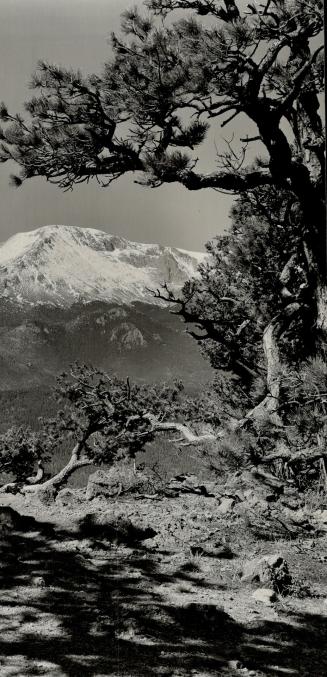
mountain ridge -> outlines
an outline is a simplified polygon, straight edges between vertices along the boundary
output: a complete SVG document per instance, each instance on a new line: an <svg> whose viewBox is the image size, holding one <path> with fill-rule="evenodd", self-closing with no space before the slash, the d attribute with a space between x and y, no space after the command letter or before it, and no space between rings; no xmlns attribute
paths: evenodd
<svg viewBox="0 0 327 677"><path fill-rule="evenodd" d="M20 303L27 303L35 305L44 304L59 306L69 306L77 302L102 301L127 305L136 302L158 304L149 290L158 288L162 282L168 282L174 290L179 290L187 279L196 274L198 264L204 261L206 254L162 245L133 242L119 236L109 234L97 229L74 226L50 225L23 233L17 233L0 246L0 296L15 300Z"/></svg>

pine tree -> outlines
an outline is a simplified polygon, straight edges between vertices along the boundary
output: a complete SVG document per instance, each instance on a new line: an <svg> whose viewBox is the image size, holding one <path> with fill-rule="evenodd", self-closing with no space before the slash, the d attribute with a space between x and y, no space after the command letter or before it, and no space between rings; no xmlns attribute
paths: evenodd
<svg viewBox="0 0 327 677"><path fill-rule="evenodd" d="M322 53L323 3L319 0L254 0L241 10L236 0L147 0L148 14L142 15L136 10L126 11L122 23L122 37L112 35L113 58L105 65L102 74L83 77L80 73L41 62L31 84L39 93L26 104L27 120L12 115L2 105L1 118L8 123L2 133L1 161L14 160L21 166L21 175L12 179L15 185L35 176L41 176L65 189L94 178L104 187L124 174L131 173L137 182L150 187L176 182L193 191L208 189L238 194L269 188L292 195L292 212L301 224L294 249L279 271L282 305L269 322L264 333L268 384L273 399L278 402L280 367L279 341L295 318L304 328L304 336L312 335L312 353L318 352L327 332L325 181L324 131L319 106L319 96L323 90L324 63ZM210 173L201 173L197 152L207 140L209 130L219 122L223 128L239 115L248 121L248 132L236 147L227 141L227 148L217 148L216 165Z"/></svg>
<svg viewBox="0 0 327 677"><path fill-rule="evenodd" d="M73 472L82 467L93 465L110 465L119 459L131 459L159 434L172 432L187 444L196 444L215 439L214 433L195 434L188 424L196 418L201 422L197 403L182 395L183 387L181 383L155 385L135 384L86 365L74 364L69 371L58 377L55 394L62 407L55 418L41 421L38 431L16 427L11 428L0 436L0 471L14 475L14 481L6 484L1 490L21 490L25 492L33 492L51 487L57 489L65 483ZM43 481L43 472L27 477L34 471L37 464L43 468L43 463L56 455L63 443L67 444L70 439L72 444L71 455L68 462L55 476Z"/></svg>

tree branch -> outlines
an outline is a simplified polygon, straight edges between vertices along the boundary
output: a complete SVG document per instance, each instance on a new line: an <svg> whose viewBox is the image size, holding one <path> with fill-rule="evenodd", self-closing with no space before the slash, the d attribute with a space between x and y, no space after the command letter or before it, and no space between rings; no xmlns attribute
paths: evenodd
<svg viewBox="0 0 327 677"><path fill-rule="evenodd" d="M201 318L198 314L187 309L187 304L191 301L193 294L187 299L180 298L176 298L165 283L162 286L165 292L148 290L157 298L171 304L175 304L180 306L179 310L171 311L174 315L181 316L184 322L195 325L204 333L200 334L191 330L187 330L190 335L196 340L200 342L208 340L214 341L229 350L231 367L237 373L245 373L252 378L257 378L260 374L253 366L248 365L238 356L238 352L230 340L226 339L224 332L217 328L215 322L207 318ZM219 302L236 303L235 299L222 296L216 300ZM248 324L248 320L245 320L238 328L235 333L236 338Z"/></svg>
<svg viewBox="0 0 327 677"><path fill-rule="evenodd" d="M305 62L305 63L295 76L293 82L293 87L289 93L283 98L279 105L278 110L280 115L284 114L294 102L298 96L300 92L302 84L307 74L310 72L312 65L320 52L324 49L324 45L320 45L314 52L309 60Z"/></svg>
<svg viewBox="0 0 327 677"><path fill-rule="evenodd" d="M288 465L295 465L302 461L311 463L316 461L322 458L327 458L327 451L323 447L319 447L312 449L305 449L295 453L291 453L293 452L285 446L283 446L280 451L274 452L263 457L260 462L263 464L268 464L272 463L277 460L282 460L288 463Z"/></svg>
<svg viewBox="0 0 327 677"><path fill-rule="evenodd" d="M302 305L298 303L291 303L270 321L263 334L263 346L266 359L267 369L267 394L263 400L250 411L240 423L239 426L243 427L247 421L258 420L268 417L275 426L282 427L282 423L278 411L279 407L280 387L282 375L282 367L278 342L281 336L287 329L291 321L302 308Z"/></svg>
<svg viewBox="0 0 327 677"><path fill-rule="evenodd" d="M198 174L193 171L185 172L179 175L176 175L169 180L163 179L168 182L179 182L189 190L200 190L206 188L213 188L219 190L223 190L234 193L241 193L257 187L274 184L276 180L273 180L269 170L247 172L246 171L233 174L229 172L222 172L205 175Z"/></svg>
<svg viewBox="0 0 327 677"><path fill-rule="evenodd" d="M85 442L79 442L74 447L70 458L67 464L54 476L44 482L40 482L43 476L43 468L41 474L39 470L32 483L30 480L27 484L16 482L6 483L0 490L1 494L16 488L23 493L34 493L45 490L52 487L57 488L66 482L70 476L74 472L79 468L94 464L92 460L84 457L79 457Z"/></svg>
<svg viewBox="0 0 327 677"><path fill-rule="evenodd" d="M149 413L142 416L143 420L147 420L151 425L151 432L155 433L160 432L174 431L179 433L182 435L182 439L185 439L188 445L199 444L209 441L214 441L218 439L219 435L215 435L211 433L206 433L199 435L194 434L190 428L183 424L172 421L161 422L153 415ZM180 440L175 440L175 442L180 442Z"/></svg>

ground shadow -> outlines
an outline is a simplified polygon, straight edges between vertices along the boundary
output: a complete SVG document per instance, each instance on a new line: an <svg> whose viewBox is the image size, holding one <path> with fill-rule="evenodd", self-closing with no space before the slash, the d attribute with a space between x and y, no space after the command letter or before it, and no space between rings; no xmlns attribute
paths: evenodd
<svg viewBox="0 0 327 677"><path fill-rule="evenodd" d="M291 674L298 676L327 675L327 649L325 643L327 620L311 615L298 616L291 625L289 618L245 627L237 623L221 609L210 603L210 590L206 604L191 603L163 594L160 584L176 584L175 574L162 576L156 555L136 541L122 546L111 543L109 534L97 533L93 540L92 529L87 529L87 541L84 523L78 533L56 530L50 525L28 518L27 522L14 519L10 527L2 529L0 542L1 558L0 580L1 598L0 621L0 673L5 677L22 677L29 675L102 677L108 675L127 677L162 675L235 675L228 662L237 660L267 676Z"/></svg>

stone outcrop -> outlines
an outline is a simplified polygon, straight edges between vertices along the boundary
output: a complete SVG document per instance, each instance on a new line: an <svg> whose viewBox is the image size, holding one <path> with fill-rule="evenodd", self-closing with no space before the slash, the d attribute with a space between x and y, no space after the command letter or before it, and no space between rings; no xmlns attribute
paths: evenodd
<svg viewBox="0 0 327 677"><path fill-rule="evenodd" d="M147 492L152 491L148 477L141 473L135 472L133 467L128 465L123 464L119 466L114 466L105 470L100 469L90 475L87 486L86 497L89 500L99 497L114 498L123 493L130 492Z"/></svg>
<svg viewBox="0 0 327 677"><path fill-rule="evenodd" d="M249 561L244 565L241 574L241 579L245 582L254 583L269 584L277 593L286 593L291 584L292 580L287 563L280 553L274 553L276 554L269 555Z"/></svg>

